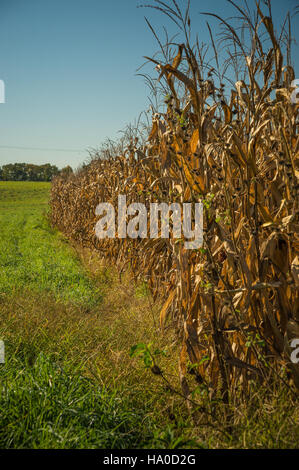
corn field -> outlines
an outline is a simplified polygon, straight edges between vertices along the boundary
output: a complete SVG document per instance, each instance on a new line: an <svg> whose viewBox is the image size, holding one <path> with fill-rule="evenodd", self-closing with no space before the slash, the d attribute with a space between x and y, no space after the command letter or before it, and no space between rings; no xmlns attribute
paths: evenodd
<svg viewBox="0 0 299 470"><path fill-rule="evenodd" d="M146 143L139 143L138 138L131 138L122 154L101 156L95 152L91 162L73 175L53 180L51 195L51 220L67 237L79 244L96 250L105 259L117 266L120 272L129 268L136 278L147 282L155 301L161 302L160 329L166 336L170 328L174 328L180 345L179 374L183 394L187 399L197 385L206 384L212 396L218 394L226 404L238 393L246 396L252 382L270 383L275 376L295 391L299 389L299 365L291 362L291 341L299 337L299 278L298 193L299 163L298 104L292 101L294 73L290 60L290 18L289 14L280 33L275 33L269 1L267 12L258 2L253 14L233 3L250 40L242 41L242 32L227 21L217 16L222 34L221 41L228 43L228 58L222 62L209 24L213 64L206 62L204 48L197 43L190 46L190 29L189 4L183 13L175 0L167 4L156 1L152 7L164 11L176 21L185 35L184 42L172 47L161 45L162 59L146 58L158 72L165 102L163 112L153 112L151 129L148 134ZM96 217L95 209L99 202L108 202L117 208L118 194L126 195L127 203L142 202L148 208L152 202L202 202L204 207L204 243L200 249L186 250L183 239L98 239L95 234ZM228 69L234 72L235 80L228 79Z"/></svg>

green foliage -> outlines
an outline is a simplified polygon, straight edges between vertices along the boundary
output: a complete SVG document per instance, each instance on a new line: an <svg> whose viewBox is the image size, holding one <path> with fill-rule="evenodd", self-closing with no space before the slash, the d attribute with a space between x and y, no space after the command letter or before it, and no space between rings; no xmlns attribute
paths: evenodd
<svg viewBox="0 0 299 470"><path fill-rule="evenodd" d="M42 165L38 165L23 163L17 163L4 165L0 169L0 180L5 181L50 181L59 174L59 170L55 165L47 164Z"/></svg>
<svg viewBox="0 0 299 470"><path fill-rule="evenodd" d="M129 404L128 400L120 398L120 391L114 387L110 390L98 386L89 379L83 376L79 368L65 362L61 365L55 362L47 355L40 353L32 366L24 363L18 357L12 356L6 364L1 366L0 393L0 448L130 448L141 444L142 411L137 411Z"/></svg>
<svg viewBox="0 0 299 470"><path fill-rule="evenodd" d="M156 365L155 358L160 355L166 355L166 351L156 348L152 351L152 343L148 344L142 343L137 344L132 346L130 350L130 357L140 357L143 362L146 368L152 368L152 372L156 374L156 375L160 375L161 373L160 369Z"/></svg>
<svg viewBox="0 0 299 470"><path fill-rule="evenodd" d="M17 290L28 289L38 292L52 292L57 300L71 301L78 304L93 306L101 300L100 292L85 272L73 250L68 246L56 230L51 229L43 213L48 196L49 186L44 183L8 183L0 182L0 266L1 270L0 285L0 292L10 294Z"/></svg>
<svg viewBox="0 0 299 470"><path fill-rule="evenodd" d="M265 341L261 339L260 335L258 333L254 334L255 333L249 332L247 338L246 347L257 346L264 347L265 345Z"/></svg>
<svg viewBox="0 0 299 470"><path fill-rule="evenodd" d="M144 343L139 343L139 344L132 346L130 352L130 357L141 357L142 360L146 368L153 367L154 363L152 355L150 350L151 344L147 345Z"/></svg>

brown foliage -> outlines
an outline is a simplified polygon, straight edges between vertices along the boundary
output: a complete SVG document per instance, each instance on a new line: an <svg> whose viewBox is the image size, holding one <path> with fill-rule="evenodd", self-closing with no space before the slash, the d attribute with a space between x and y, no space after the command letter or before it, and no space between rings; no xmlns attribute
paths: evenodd
<svg viewBox="0 0 299 470"><path fill-rule="evenodd" d="M160 319L162 328L171 320L175 323L178 336L182 344L180 360L180 374L184 395L190 395L189 362L192 366L192 374L198 384L205 381L212 393L220 389L225 402L229 401L229 394L239 386L246 392L252 380L266 380L270 370L279 373L280 367L289 362L289 338L299 325L298 273L298 188L299 166L298 105L292 104L290 98L294 73L289 64L284 67L280 43L274 36L272 21L258 12L273 45L266 54L257 40L257 26L251 25L257 46L246 59L248 82L237 81L228 98L223 95L223 87L217 88L210 73L208 80L204 81L202 68L188 42L184 45L180 44L178 54L172 64L158 64L160 72L170 90L165 114L155 115L147 145L139 148L137 139L131 142L124 154L115 158L95 159L82 171L65 179L58 178L53 182L51 201L53 223L68 236L86 246L92 247L123 269L129 265L136 276L147 280L154 297L165 297ZM128 203L140 201L148 207L151 202L204 202L204 245L202 250L185 250L183 240L163 239L97 239L94 230L96 223L95 208L99 202L110 202L116 208L118 194L126 194ZM290 369L295 384L299 384L299 369L293 365ZM184 102L175 91L178 83L185 88ZM180 110L174 110L178 103L182 105ZM270 95L276 88L276 96Z"/></svg>

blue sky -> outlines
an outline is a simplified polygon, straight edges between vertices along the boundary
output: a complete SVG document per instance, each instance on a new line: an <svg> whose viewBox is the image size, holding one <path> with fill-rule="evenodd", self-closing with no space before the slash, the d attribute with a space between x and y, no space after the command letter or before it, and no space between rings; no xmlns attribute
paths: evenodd
<svg viewBox="0 0 299 470"><path fill-rule="evenodd" d="M141 3L154 3L149 0L111 0L106 2L101 0L0 0L0 79L4 80L6 88L6 104L0 104L0 165L13 162L52 163L60 167L70 164L75 168L87 158L86 149L98 147L107 137L115 139L127 124L134 121L142 111L149 108L148 95L149 91L141 77L136 76L136 71L144 62L143 55L152 56L159 48L144 19L146 15L161 34L163 23L172 33L176 30L162 14L149 9L137 8ZM193 31L199 33L200 40L208 42L205 19L200 15L200 11L210 11L227 17L233 12L225 0L215 0L211 2L192 0ZM284 12L297 6L298 0L272 0L274 15L279 25ZM299 76L299 55L296 47L293 57L296 68L296 76ZM298 31L299 14L293 24ZM216 23L212 21L213 31L217 31ZM179 0L181 7L187 1ZM146 71L152 71L152 67L147 66Z"/></svg>

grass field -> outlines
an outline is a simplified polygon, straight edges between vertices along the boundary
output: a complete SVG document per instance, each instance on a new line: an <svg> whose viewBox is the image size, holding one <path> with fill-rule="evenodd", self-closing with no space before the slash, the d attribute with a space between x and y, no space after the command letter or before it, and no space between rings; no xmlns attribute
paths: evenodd
<svg viewBox="0 0 299 470"><path fill-rule="evenodd" d="M50 228L46 218L49 183L0 182L0 338L5 341L6 363L1 365L0 426L0 448L46 448L101 447L116 448L143 446L154 438L147 409L139 403L133 404L130 393L125 397L112 372L106 385L101 377L104 367L96 357L100 355L109 370L112 360L105 360L105 355L118 354L112 350L111 336L114 329L100 327L97 321L107 278L96 283L87 273L76 253L56 231ZM97 379L91 380L92 373ZM102 345L104 335L106 342Z"/></svg>
<svg viewBox="0 0 299 470"><path fill-rule="evenodd" d="M10 294L20 289L28 289L40 293L51 292L55 298L80 304L91 305L97 304L100 299L100 292L87 276L83 276L83 270L70 248L67 247L65 242L48 224L45 217L50 183L14 182L0 182L0 263L1 267L0 290L1 294Z"/></svg>
<svg viewBox="0 0 299 470"><path fill-rule="evenodd" d="M49 226L47 219L49 185L44 183L26 183L0 182L0 337L5 343L5 363L0 365L0 448L134 448L235 447L296 447L299 439L298 412L281 386L274 383L270 396L267 389L252 390L252 398L248 404L235 410L234 426L228 433L221 423L221 407L204 399L210 414L200 417L196 425L189 419L184 400L173 390L180 390L176 370L179 349L174 337L164 356L159 357L159 366L171 372L167 376L172 388L145 369L141 361L130 357L129 352L132 345L142 342L164 350L166 342L161 334L157 336L158 306L154 306L144 285L135 286L127 272L120 281L116 272L100 263L96 254L71 247L67 240Z"/></svg>

